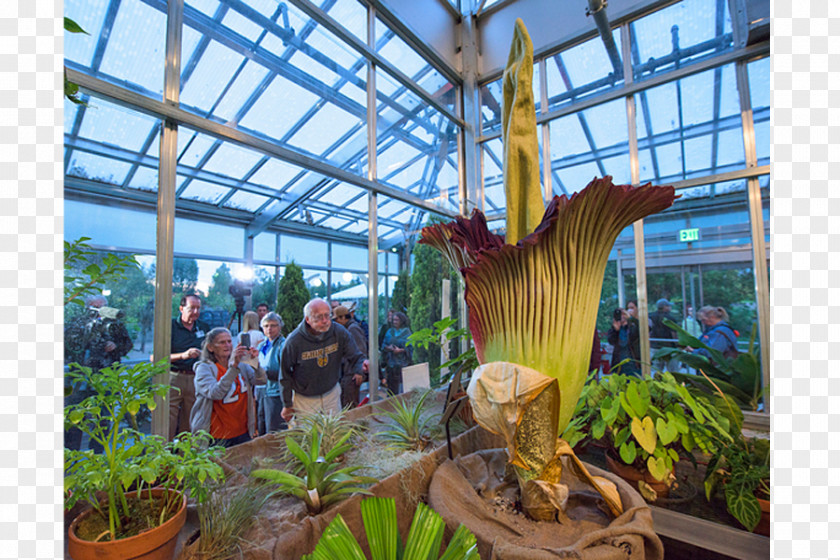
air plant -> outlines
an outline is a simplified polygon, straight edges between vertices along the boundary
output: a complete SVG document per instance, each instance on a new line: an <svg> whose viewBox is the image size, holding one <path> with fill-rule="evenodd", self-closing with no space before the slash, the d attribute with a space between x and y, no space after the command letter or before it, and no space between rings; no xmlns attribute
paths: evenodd
<svg viewBox="0 0 840 560"><path fill-rule="evenodd" d="M495 389L488 386L474 372L470 387L474 389L483 384L483 401L495 406L499 393L517 391L526 377L540 387L516 398L515 414L494 413L498 428L489 427L480 417L481 402L475 419L489 429L506 435L512 462L519 470L520 482L538 477L557 447L557 437L570 421L586 377L603 275L612 246L622 230L639 219L669 207L675 199L674 187L614 185L609 176L591 181L587 187L570 197L554 197L544 209L539 180L539 161L532 87L533 47L523 22L517 19L509 60L503 76L503 110L504 176L507 205L506 237L490 232L483 214L476 209L470 219L458 218L453 222L424 227L421 242L439 249L465 279L465 298L469 311L469 324L481 368L498 362L512 366L495 372ZM553 395L540 400L541 413L532 406L531 419L539 424L539 459L527 462L515 441L528 408L544 392Z"/></svg>
<svg viewBox="0 0 840 560"><path fill-rule="evenodd" d="M388 448L423 451L431 444L433 437L438 426L437 422L439 415L429 413L425 400L435 392L431 389L422 393L419 399L395 399L390 402L391 411L379 410L394 423L390 429L377 433L377 436L387 443Z"/></svg>

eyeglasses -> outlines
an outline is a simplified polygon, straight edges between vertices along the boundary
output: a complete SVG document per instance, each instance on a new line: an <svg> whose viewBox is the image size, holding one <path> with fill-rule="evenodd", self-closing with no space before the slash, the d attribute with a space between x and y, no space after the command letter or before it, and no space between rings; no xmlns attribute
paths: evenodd
<svg viewBox="0 0 840 560"><path fill-rule="evenodd" d="M330 319L331 315L330 313L324 313L320 314L314 314L309 316L313 319L313 320L318 322L328 320Z"/></svg>

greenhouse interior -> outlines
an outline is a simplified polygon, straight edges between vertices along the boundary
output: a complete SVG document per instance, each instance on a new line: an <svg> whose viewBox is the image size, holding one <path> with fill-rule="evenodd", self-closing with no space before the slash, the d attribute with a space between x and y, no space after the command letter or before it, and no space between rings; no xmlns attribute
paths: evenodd
<svg viewBox="0 0 840 560"><path fill-rule="evenodd" d="M770 551L770 341L770 0L765 0L334 0L64 0L65 502L67 558L389 558L427 542L425 557L468 558L768 558ZM146 553L119 548L127 541L168 527L169 534ZM151 511L129 510L128 490ZM159 517L149 531L128 520ZM247 431L228 430L229 414Z"/></svg>

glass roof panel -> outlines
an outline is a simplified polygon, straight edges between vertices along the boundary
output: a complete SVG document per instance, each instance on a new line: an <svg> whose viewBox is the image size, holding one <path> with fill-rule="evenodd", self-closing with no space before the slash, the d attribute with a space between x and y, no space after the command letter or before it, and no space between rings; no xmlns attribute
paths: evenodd
<svg viewBox="0 0 840 560"><path fill-rule="evenodd" d="M240 122L241 126L263 134L273 139L282 139L319 99L315 95L294 83L282 77L277 76Z"/></svg>
<svg viewBox="0 0 840 560"><path fill-rule="evenodd" d="M238 179L242 179L261 160L265 157L260 153L229 143L225 142L216 150L210 158L203 166L203 170L216 173Z"/></svg>
<svg viewBox="0 0 840 560"><path fill-rule="evenodd" d="M120 147L132 151L139 151L142 147L152 129L158 126L159 120L145 114L130 110L100 98L93 98L89 102L90 106L84 109L81 126L78 133L79 137L107 145Z"/></svg>
<svg viewBox="0 0 840 560"><path fill-rule="evenodd" d="M314 115L309 118L289 140L290 144L317 155L323 154L331 147L338 144L344 134L353 127L362 125L363 121L357 117L339 108L331 103L325 103ZM361 140L367 135L362 127L356 136ZM336 161L340 165L346 161Z"/></svg>
<svg viewBox="0 0 840 560"><path fill-rule="evenodd" d="M640 157L640 178L642 182L651 181L658 184L682 180L712 173L720 173L740 167L745 163L740 112L733 64L725 66L697 74L644 91L635 95L637 118L636 123Z"/></svg>
<svg viewBox="0 0 840 560"><path fill-rule="evenodd" d="M265 79L269 72L267 68L249 60L231 83L226 85L228 88L213 110L214 115L224 121L233 121L249 98Z"/></svg>
<svg viewBox="0 0 840 560"><path fill-rule="evenodd" d="M180 127L178 137L178 164L193 167L197 167L207 155L209 150L217 143L217 140L211 136L192 131L184 127Z"/></svg>
<svg viewBox="0 0 840 560"><path fill-rule="evenodd" d="M104 36L119 40L109 41L103 57L100 69L103 73L161 96L163 91L163 76L165 57L166 13L151 7L140 0L123 0L109 34Z"/></svg>
<svg viewBox="0 0 840 560"><path fill-rule="evenodd" d="M75 62L87 68L91 67L93 58L101 33L103 23L110 0L64 0L64 14L82 27L89 34L64 33L64 56L66 60Z"/></svg>
<svg viewBox="0 0 840 560"><path fill-rule="evenodd" d="M158 179L158 171L156 167L154 168L139 166L128 183L128 187L146 191L157 192L159 180Z"/></svg>
<svg viewBox="0 0 840 560"><path fill-rule="evenodd" d="M450 82L418 53L411 49L406 42L377 18L376 31L376 50L383 58L411 79L443 105L453 111L455 106L455 89Z"/></svg>
<svg viewBox="0 0 840 560"><path fill-rule="evenodd" d="M190 181L186 188L179 196L179 198L199 201L214 205L219 203L232 189L220 185L201 180L194 180ZM179 174L179 181L183 182L186 178Z"/></svg>
<svg viewBox="0 0 840 560"><path fill-rule="evenodd" d="M70 154L69 162L66 173L67 175L86 179L90 179L114 185L121 185L124 181L131 167L129 163L77 150L73 150Z"/></svg>
<svg viewBox="0 0 840 560"><path fill-rule="evenodd" d="M270 200L268 197L263 196L239 190L238 189L223 205L223 206L255 212Z"/></svg>
<svg viewBox="0 0 840 560"><path fill-rule="evenodd" d="M623 85L623 76L616 76L608 53L601 38L597 36L589 40L546 59L547 86L549 99L548 109L553 110L575 101ZM617 27L612 33L617 48L621 44L620 31ZM539 90L538 85L535 89L537 100Z"/></svg>
<svg viewBox="0 0 840 560"><path fill-rule="evenodd" d="M365 44L367 43L367 11L363 5L356 0L336 0L333 6L328 8L328 13L332 18L341 23L344 28Z"/></svg>
<svg viewBox="0 0 840 560"><path fill-rule="evenodd" d="M256 41L264 29L249 19L232 9L224 15L221 23L226 27L252 41ZM257 8L257 6L252 5L253 8Z"/></svg>
<svg viewBox="0 0 840 560"><path fill-rule="evenodd" d="M209 16L213 16L221 3L217 0L185 0L185 4L193 7L200 11Z"/></svg>
<svg viewBox="0 0 840 560"><path fill-rule="evenodd" d="M209 113L238 68L246 61L243 56L216 41L210 41L203 52L194 70L184 82L186 76L182 76L182 90L180 96L180 104L185 105L198 109L201 114ZM192 52L189 57L196 56Z"/></svg>
<svg viewBox="0 0 840 560"><path fill-rule="evenodd" d="M685 0L634 21L630 24L634 74L637 80L642 77L646 78L661 72L672 70L678 65L683 66L688 62L697 60L717 52L723 52L732 49L732 25L727 2L720 0ZM679 49L675 58L675 43Z"/></svg>
<svg viewBox="0 0 840 560"><path fill-rule="evenodd" d="M288 185L288 183L303 172L301 168L276 159L270 159L256 171L249 181L264 185L277 190L281 190Z"/></svg>

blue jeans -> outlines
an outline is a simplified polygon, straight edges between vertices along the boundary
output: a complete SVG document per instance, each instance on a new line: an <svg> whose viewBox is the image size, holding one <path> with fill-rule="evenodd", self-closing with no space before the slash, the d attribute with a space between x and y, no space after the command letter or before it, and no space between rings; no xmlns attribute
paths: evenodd
<svg viewBox="0 0 840 560"><path fill-rule="evenodd" d="M263 403L265 426L268 434L269 433L287 429L287 424L281 415L283 404L282 396L275 396L263 395Z"/></svg>

